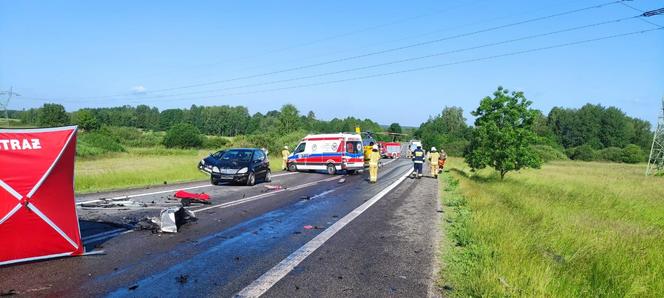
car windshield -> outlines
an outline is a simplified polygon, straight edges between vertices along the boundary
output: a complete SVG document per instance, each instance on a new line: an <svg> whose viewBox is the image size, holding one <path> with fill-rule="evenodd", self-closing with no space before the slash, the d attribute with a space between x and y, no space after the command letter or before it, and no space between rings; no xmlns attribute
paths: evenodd
<svg viewBox="0 0 664 298"><path fill-rule="evenodd" d="M396 153L400 151L400 147L399 146L395 146L393 145L391 146L387 146L387 151L391 153Z"/></svg>
<svg viewBox="0 0 664 298"><path fill-rule="evenodd" d="M232 160L243 161L247 161L251 160L252 154L252 150L229 150L222 155L221 159L224 160Z"/></svg>
<svg viewBox="0 0 664 298"><path fill-rule="evenodd" d="M223 151L219 151L215 153L211 154L211 156L217 159L221 158L221 156L226 152L222 150Z"/></svg>

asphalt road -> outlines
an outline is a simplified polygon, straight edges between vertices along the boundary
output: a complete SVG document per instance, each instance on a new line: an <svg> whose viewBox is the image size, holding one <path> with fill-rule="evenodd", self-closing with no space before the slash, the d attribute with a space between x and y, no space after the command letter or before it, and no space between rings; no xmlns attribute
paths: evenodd
<svg viewBox="0 0 664 298"><path fill-rule="evenodd" d="M428 177L420 180L402 179L411 171L412 163L401 158L390 162L380 169L378 184L368 184L366 174L347 176L331 176L314 173L286 173L275 176L269 185L281 185L282 189L268 190L263 183L253 187L237 186L212 186L205 183L193 183L78 196L79 212L84 242L88 250L102 251L106 254L61 259L0 267L0 293L11 291L28 296L193 297L231 297L241 293L260 293L267 297L405 296L410 297L435 296L432 290L436 249L435 240L438 234L437 181ZM174 191L183 188L193 192L205 192L211 195L212 204L187 207L196 213L198 220L182 226L177 234L164 234L132 229L141 218L157 215L161 208L178 204L171 196ZM136 207L106 208L89 207L103 198L119 201L133 200L141 205Z"/></svg>

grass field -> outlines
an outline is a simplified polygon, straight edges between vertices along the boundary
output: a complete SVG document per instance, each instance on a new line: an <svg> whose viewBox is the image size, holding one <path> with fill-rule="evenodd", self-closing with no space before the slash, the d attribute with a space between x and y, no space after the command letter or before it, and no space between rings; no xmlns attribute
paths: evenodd
<svg viewBox="0 0 664 298"><path fill-rule="evenodd" d="M108 154L102 157L86 159L82 158L77 159L76 164L75 185L77 193L85 193L123 188L140 187L151 185L163 185L165 181L169 183L203 180L209 180L209 176L197 170L197 163L211 152L207 150L189 150L154 148L128 148L128 152ZM273 173L281 169L281 159L274 157L270 157L270 163Z"/></svg>
<svg viewBox="0 0 664 298"><path fill-rule="evenodd" d="M527 170L520 173L509 173L503 182L491 170L472 175L461 159L452 159L441 181L441 195L445 210L444 235L441 250L442 268L439 283L446 295L462 297L502 297L507 296L532 297L660 297L664 291L664 177L644 177L644 165L631 165L611 163L555 162L544 165L541 170Z"/></svg>

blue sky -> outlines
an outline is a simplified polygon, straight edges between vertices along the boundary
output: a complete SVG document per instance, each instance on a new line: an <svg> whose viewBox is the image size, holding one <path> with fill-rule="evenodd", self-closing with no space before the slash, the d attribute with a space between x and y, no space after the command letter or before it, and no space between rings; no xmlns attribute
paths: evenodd
<svg viewBox="0 0 664 298"><path fill-rule="evenodd" d="M654 122L664 93L664 30L537 52L446 66L420 71L333 83L327 82L463 61L623 33L657 28L637 18L574 31L389 65L299 80L294 79L438 53L447 52L548 32L635 16L638 12L620 4L613 4L572 14L381 54L268 75L257 75L381 51L476 31L613 1L489 1L248 1L0 1L0 89L14 88L21 96L9 104L12 109L37 107L46 102L62 103L69 111L84 107L148 104L161 109L197 105L246 105L252 113L276 109L285 103L293 103L304 113L313 109L320 119L350 116L368 118L387 124L394 122L415 126L441 111L444 106L461 106L468 115L482 97L492 93L498 85L523 91L536 107L547 112L553 106L578 107L588 102L621 107L627 114ZM639 9L648 10L664 7L663 1L635 0L626 3ZM158 90L226 80L222 83L163 91ZM646 19L664 26L664 15Z"/></svg>

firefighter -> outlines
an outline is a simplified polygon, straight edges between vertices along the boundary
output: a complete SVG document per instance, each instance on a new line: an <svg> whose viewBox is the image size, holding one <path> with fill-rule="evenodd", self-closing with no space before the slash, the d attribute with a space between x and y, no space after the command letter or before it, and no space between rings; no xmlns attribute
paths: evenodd
<svg viewBox="0 0 664 298"><path fill-rule="evenodd" d="M440 157L441 159L441 154L436 151L438 150L434 147L432 147L428 158L430 162L430 166L431 174L434 178L438 178L439 163Z"/></svg>
<svg viewBox="0 0 664 298"><path fill-rule="evenodd" d="M422 176L422 172L423 166L425 159L425 155L423 150L422 149L421 145L419 145L416 150L413 151L412 155L413 155L412 159L414 163L414 170L413 174L416 178L420 179Z"/></svg>
<svg viewBox="0 0 664 298"><path fill-rule="evenodd" d="M441 173L443 171L447 157L447 155L446 153L442 148L440 154L441 154L439 162L439 172L437 173Z"/></svg>
<svg viewBox="0 0 664 298"><path fill-rule="evenodd" d="M370 179L370 183L376 183L377 181L378 171L378 167L381 156L379 152L379 149L377 145L373 145L372 147L372 151L369 156L369 165Z"/></svg>
<svg viewBox="0 0 664 298"><path fill-rule="evenodd" d="M281 153L282 153L282 170L287 170L288 166L287 161L288 163L288 157L290 154L288 146L284 146L284 148Z"/></svg>

